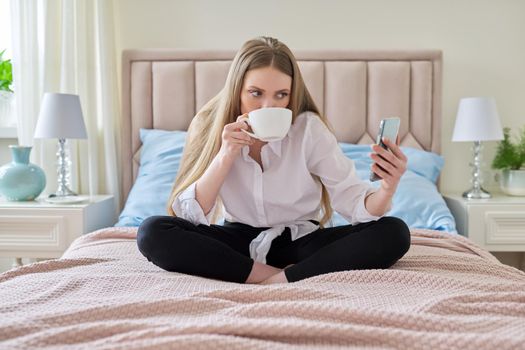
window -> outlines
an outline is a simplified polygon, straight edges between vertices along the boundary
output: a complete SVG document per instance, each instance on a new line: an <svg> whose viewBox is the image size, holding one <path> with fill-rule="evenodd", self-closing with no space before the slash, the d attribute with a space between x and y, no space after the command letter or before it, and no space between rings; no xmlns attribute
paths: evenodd
<svg viewBox="0 0 525 350"><path fill-rule="evenodd" d="M10 8L9 4L10 0L0 0L0 52L5 49L7 49L3 56L4 59L10 58L12 57L11 44L11 38L10 15Z"/></svg>
<svg viewBox="0 0 525 350"><path fill-rule="evenodd" d="M0 92L0 138L16 138L16 121L14 103L14 94L3 89ZM3 60L12 59L11 25L10 0L0 0L0 52L4 51L2 57ZM5 83L5 63L4 63L1 76L2 79ZM13 89L13 85L11 84L10 88Z"/></svg>

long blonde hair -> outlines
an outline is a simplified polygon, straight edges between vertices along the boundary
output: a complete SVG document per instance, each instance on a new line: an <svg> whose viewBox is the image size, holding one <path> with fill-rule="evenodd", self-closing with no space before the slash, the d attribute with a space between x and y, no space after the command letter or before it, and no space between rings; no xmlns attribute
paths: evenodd
<svg viewBox="0 0 525 350"><path fill-rule="evenodd" d="M220 149L222 138L222 132L225 125L234 122L240 114L240 95L246 73L250 70L270 66L286 74L292 78L291 94L288 108L292 110L292 124L299 114L306 111L310 111L316 113L328 128L331 129L326 119L319 111L306 87L300 72L295 58L289 48L278 40L270 37L259 37L248 41L243 45L234 58L229 70L225 85L220 92L205 105L196 115L189 128L185 147L179 170L168 201L167 210L169 215L176 216L172 208L172 204L178 195L202 176ZM321 204L323 212L320 222L321 226L331 218L333 211L331 207L328 193L325 187L321 182L322 188ZM217 210L212 221L216 222L218 215Z"/></svg>

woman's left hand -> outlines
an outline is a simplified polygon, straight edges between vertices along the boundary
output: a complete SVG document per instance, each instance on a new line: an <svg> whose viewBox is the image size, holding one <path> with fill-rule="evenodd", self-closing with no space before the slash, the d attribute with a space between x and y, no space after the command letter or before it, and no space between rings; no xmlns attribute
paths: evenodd
<svg viewBox="0 0 525 350"><path fill-rule="evenodd" d="M381 185L382 189L393 196L399 183L401 177L406 170L407 158L401 150L399 146L399 136L396 143L395 143L388 139L383 139L383 143L388 147L389 151L376 144L372 145L372 148L375 153L371 153L371 157L375 162L372 166L373 171L382 178Z"/></svg>

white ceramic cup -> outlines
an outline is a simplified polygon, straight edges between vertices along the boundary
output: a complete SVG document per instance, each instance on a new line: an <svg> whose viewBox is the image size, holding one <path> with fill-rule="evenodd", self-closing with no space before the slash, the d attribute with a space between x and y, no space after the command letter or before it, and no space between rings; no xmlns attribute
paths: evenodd
<svg viewBox="0 0 525 350"><path fill-rule="evenodd" d="M278 107L271 107L269 108L262 108L249 112L247 121L254 133L252 133L242 129L241 130L251 136L266 142L275 141L283 139L290 129L292 118L292 112L290 109Z"/></svg>

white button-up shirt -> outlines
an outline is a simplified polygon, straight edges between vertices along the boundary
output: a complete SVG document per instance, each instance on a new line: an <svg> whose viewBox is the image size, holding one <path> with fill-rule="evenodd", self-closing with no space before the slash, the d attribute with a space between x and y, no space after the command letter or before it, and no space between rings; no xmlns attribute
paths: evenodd
<svg viewBox="0 0 525 350"><path fill-rule="evenodd" d="M352 224L380 219L366 211L364 202L367 195L378 190L358 178L353 161L343 154L334 136L315 113L305 112L297 116L286 137L279 141L269 142L261 148L262 167L249 156L249 146L244 146L239 157L235 160L219 192L224 206L224 219L231 222L239 222L256 227L271 227L258 235L250 244L250 256L256 261L264 263L273 239L281 234L286 227L290 228L293 241L320 228L308 220L319 221L321 205L321 185L319 178L327 189L330 196L332 208ZM209 225L215 206L206 217L195 197L195 182L177 196L172 206L176 215L197 225L202 224Z"/></svg>

